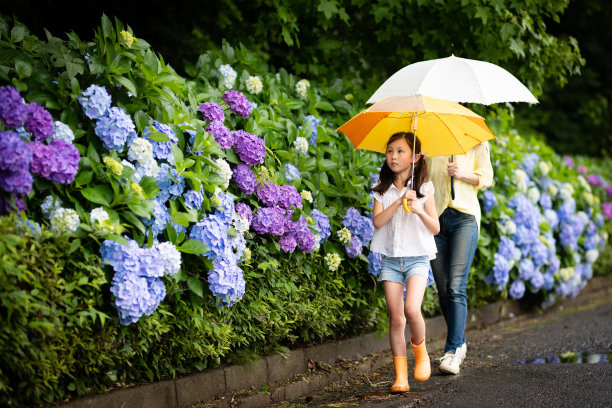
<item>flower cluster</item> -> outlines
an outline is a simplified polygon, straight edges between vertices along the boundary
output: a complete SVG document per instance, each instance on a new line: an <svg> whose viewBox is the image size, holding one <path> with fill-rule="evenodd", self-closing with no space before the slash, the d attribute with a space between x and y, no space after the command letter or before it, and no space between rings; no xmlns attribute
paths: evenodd
<svg viewBox="0 0 612 408"><path fill-rule="evenodd" d="M242 130L232 131L232 133L235 143L235 150L241 161L249 165L254 165L263 164L266 153L265 144L263 140L255 135Z"/></svg>
<svg viewBox="0 0 612 408"><path fill-rule="evenodd" d="M325 260L327 266L330 271L334 271L337 270L340 264L342 259L340 257L337 253L329 253L324 256L324 262Z"/></svg>
<svg viewBox="0 0 612 408"><path fill-rule="evenodd" d="M160 160L164 160L171 164L174 164L174 158L171 146L171 144L177 145L178 139L174 132L170 126L153 120L152 122L143 133L143 137L150 140L152 146L152 151L153 157ZM154 131L162 133L168 137L170 141L160 142L149 139Z"/></svg>
<svg viewBox="0 0 612 408"><path fill-rule="evenodd" d="M246 88L249 93L254 94L258 94L262 92L263 88L263 84L261 78L258 76L250 76L246 81Z"/></svg>
<svg viewBox="0 0 612 408"><path fill-rule="evenodd" d="M229 89L233 88L235 84L237 78L237 74L235 70L229 64L225 64L220 66L218 70L219 79L219 83L222 88Z"/></svg>
<svg viewBox="0 0 612 408"><path fill-rule="evenodd" d="M303 79L296 83L295 88L296 93L300 99L306 100L308 97L308 89L310 86L309 80Z"/></svg>
<svg viewBox="0 0 612 408"><path fill-rule="evenodd" d="M110 264L115 273L111 283L111 292L114 296L114 305L119 313L120 324L125 325L135 323L144 315L151 315L157 308L166 295L166 289L161 277L175 275L181 269L181 254L171 242L156 243L149 248L142 248L134 241L127 238L129 245L126 246L111 240L105 240L100 250L103 262Z"/></svg>
<svg viewBox="0 0 612 408"><path fill-rule="evenodd" d="M316 117L312 115L308 115L304 117L304 120L310 122L312 129L310 141L311 146L317 146L316 141L317 141L318 125L322 120L321 118L316 118Z"/></svg>
<svg viewBox="0 0 612 408"><path fill-rule="evenodd" d="M362 252L363 246L367 245L372 238L374 231L374 226L371 217L361 215L354 207L349 207L343 219L343 225L350 233L350 238L344 237L345 249L349 257L353 258L357 256Z"/></svg>
<svg viewBox="0 0 612 408"><path fill-rule="evenodd" d="M248 118L252 111L252 105L241 92L233 90L225 92L222 97L228 106L231 111L235 113L244 118Z"/></svg>
<svg viewBox="0 0 612 408"><path fill-rule="evenodd" d="M25 104L16 89L10 86L0 87L0 118L6 127L13 130L0 131L0 197L4 204L0 209L0 214L12 209L25 210L24 196L31 192L35 175L56 183L67 184L73 181L77 173L80 160L80 154L77 148L65 139L74 140L74 135L68 126L58 121L55 127L51 114L35 103ZM56 128L58 129L58 137L52 137ZM16 205L9 204L13 199Z"/></svg>

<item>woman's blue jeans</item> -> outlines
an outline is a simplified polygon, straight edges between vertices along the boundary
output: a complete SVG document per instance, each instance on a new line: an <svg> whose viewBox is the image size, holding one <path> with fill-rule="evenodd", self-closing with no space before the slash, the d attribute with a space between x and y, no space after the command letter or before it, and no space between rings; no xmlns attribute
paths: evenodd
<svg viewBox="0 0 612 408"><path fill-rule="evenodd" d="M437 257L431 261L431 265L439 295L440 304L447 326L447 335L445 351L453 351L460 347L465 341L465 329L468 309L466 291L469 273L477 246L478 238L478 228L474 215L466 214L448 207L439 217L440 225L440 231L435 237L437 249Z"/></svg>

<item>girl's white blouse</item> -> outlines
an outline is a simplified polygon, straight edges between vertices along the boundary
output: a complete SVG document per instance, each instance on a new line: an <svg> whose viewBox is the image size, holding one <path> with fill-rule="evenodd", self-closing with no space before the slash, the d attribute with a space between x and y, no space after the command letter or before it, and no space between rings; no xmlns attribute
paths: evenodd
<svg viewBox="0 0 612 408"><path fill-rule="evenodd" d="M427 256L430 260L436 258L437 250L433 234L428 231L418 215L411 213L407 213L401 205L392 217L380 229L375 229L369 250L391 257L404 257ZM388 190L383 194L374 191L374 199L382 203L384 210L404 194L408 187L404 187L401 191L392 183ZM428 197L433 196L435 189L430 180L422 185L420 191L423 197L417 199L418 205L424 208L424 204Z"/></svg>

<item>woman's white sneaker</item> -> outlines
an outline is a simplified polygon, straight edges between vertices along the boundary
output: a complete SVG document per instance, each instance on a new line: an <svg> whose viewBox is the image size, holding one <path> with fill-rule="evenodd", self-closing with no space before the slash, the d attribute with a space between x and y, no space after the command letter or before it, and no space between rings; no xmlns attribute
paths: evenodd
<svg viewBox="0 0 612 408"><path fill-rule="evenodd" d="M460 370L460 366L466 356L467 348L465 342L461 347L457 349L453 352L450 351L445 353L443 357L440 358L440 371L451 374L458 374Z"/></svg>

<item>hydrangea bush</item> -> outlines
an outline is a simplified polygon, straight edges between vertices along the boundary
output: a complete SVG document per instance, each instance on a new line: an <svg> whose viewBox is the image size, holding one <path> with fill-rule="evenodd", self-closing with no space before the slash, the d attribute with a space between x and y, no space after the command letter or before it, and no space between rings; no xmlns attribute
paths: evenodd
<svg viewBox="0 0 612 408"><path fill-rule="evenodd" d="M27 361L7 361L7 366L21 366L12 374L0 373L1 403L33 404L138 381L150 381L233 361L246 349L262 354L291 344L314 342L385 327L386 311L379 283L380 255L368 250L373 231L370 188L383 160L378 154L355 150L347 139L333 130L357 113L364 102L353 96L363 94L341 78L319 87L315 78L299 78L283 69L276 71L249 50L224 43L185 67L186 77L181 76L124 24L103 17L92 42L83 42L72 32L65 41L51 36L42 42L17 22L13 28L0 18L1 46L22 52L27 58L0 60L0 211L19 214L29 233L8 242L35 243L34 233L63 241L66 253L53 253L59 264L70 265L75 253L98 263L55 271L60 284L83 271L97 275L95 287L81 274L71 285L82 289L68 295L88 307L73 317L67 308L53 312L54 327L79 331L73 354L85 356L59 368L54 363L68 361L63 337L45 329L48 318L32 315L6 326L35 332L14 344L2 339L2 358L31 354L29 349L44 350L46 370L32 370ZM471 280L478 288L471 300L499 300L498 289L517 298L529 292L572 296L590 276L590 266L606 243L601 208L588 205L587 185L541 143L539 157L528 156L517 135L510 150L506 137L492 143L498 185L483 194L484 213L481 241ZM431 279L424 303L428 315L438 311ZM11 294L31 293L28 279L16 279ZM550 161L547 180L540 162ZM13 278L14 268L3 272Z"/></svg>

